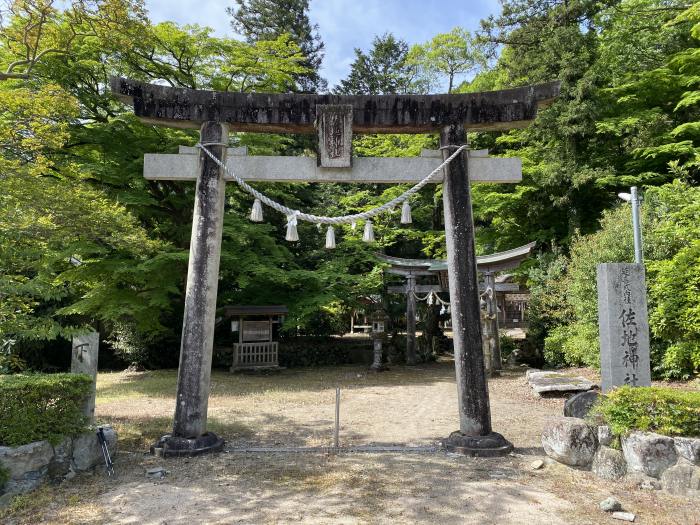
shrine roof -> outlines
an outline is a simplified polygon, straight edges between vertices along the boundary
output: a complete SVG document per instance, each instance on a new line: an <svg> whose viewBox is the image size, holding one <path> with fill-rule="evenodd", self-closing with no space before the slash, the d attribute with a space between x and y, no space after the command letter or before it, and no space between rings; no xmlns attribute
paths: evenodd
<svg viewBox="0 0 700 525"><path fill-rule="evenodd" d="M229 305L223 307L223 313L224 317L228 317L252 315L265 315L269 316L282 315L288 315L288 308L283 305Z"/></svg>
<svg viewBox="0 0 700 525"><path fill-rule="evenodd" d="M497 252L489 255L477 256L477 267L478 271L501 271L517 267L522 261L530 255L535 246L535 241L522 246L501 252ZM410 272L436 272L447 271L447 263L445 260L433 259L412 259L389 256L382 254L374 254L381 260L391 265L394 270Z"/></svg>

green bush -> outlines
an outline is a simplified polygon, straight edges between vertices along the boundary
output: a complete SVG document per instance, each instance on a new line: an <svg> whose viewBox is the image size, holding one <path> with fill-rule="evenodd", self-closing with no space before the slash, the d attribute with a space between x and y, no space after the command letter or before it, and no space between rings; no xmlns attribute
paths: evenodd
<svg viewBox="0 0 700 525"><path fill-rule="evenodd" d="M40 440L47 440L54 444L58 443L63 436L78 434L86 429L87 419L83 413L84 403L90 392L92 381L88 375L64 374L29 374L0 376L0 446L16 446Z"/></svg>
<svg viewBox="0 0 700 525"><path fill-rule="evenodd" d="M634 430L657 432L664 435L700 437L700 391L683 391L669 388L649 387L634 387L624 386L602 397L593 414L601 416L615 435L622 435Z"/></svg>
<svg viewBox="0 0 700 525"><path fill-rule="evenodd" d="M646 190L642 210L642 223L644 230L644 258L647 272L646 281L648 289L650 330L652 337L652 365L654 373L663 377L687 379L700 372L700 232L700 188L677 182ZM544 348L544 357L550 365L584 365L597 367L599 363L596 274L597 264L608 262L632 262L633 242L629 205L621 205L604 213L600 223L600 230L590 235L578 235L573 239L569 255L552 259L540 258L539 265L530 272L531 301L530 306L530 340Z"/></svg>
<svg viewBox="0 0 700 525"><path fill-rule="evenodd" d="M650 315L650 324L653 336L670 343L662 359L661 366L662 373L667 376L686 379L700 371L700 302L698 295L700 288L700 240L696 240L682 249L670 260L658 261L650 264L650 271L654 279L650 287L651 300L654 307Z"/></svg>
<svg viewBox="0 0 700 525"><path fill-rule="evenodd" d="M544 357L549 364L563 364L571 366L578 366L583 365L598 368L600 364L600 356L597 326L589 323L575 322L565 326L559 326L551 330L544 342Z"/></svg>

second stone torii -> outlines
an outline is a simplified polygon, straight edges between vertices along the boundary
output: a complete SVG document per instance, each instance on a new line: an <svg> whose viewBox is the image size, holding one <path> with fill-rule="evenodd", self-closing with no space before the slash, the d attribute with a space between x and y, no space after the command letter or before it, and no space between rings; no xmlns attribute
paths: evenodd
<svg viewBox="0 0 700 525"><path fill-rule="evenodd" d="M406 294L407 341L406 356L406 364L414 364L416 360L416 327L415 320L416 312L415 293L449 292L447 265L445 260L421 259L411 259L375 254L381 261L389 265L386 272L392 274L404 276L406 280L405 286L389 286L388 293ZM476 257L477 271L483 274L484 280L479 286L479 293L486 292L485 298L487 315L482 327L485 331L484 337L489 343L490 356L488 369L501 370L501 361L496 300L495 292L517 291L519 286L506 283L495 283L495 273L517 268L532 252L535 246L534 242L509 250ZM441 284L433 285L416 285L416 278L421 276L437 276Z"/></svg>

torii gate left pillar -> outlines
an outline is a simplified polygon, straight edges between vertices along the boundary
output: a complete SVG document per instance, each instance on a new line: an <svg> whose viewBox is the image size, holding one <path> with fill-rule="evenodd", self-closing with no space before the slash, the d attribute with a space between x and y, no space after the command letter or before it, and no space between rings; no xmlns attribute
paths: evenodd
<svg viewBox="0 0 700 525"><path fill-rule="evenodd" d="M225 201L224 171L204 152L199 153L199 174L197 178L185 298L173 432L162 437L151 449L153 453L166 456L192 455L202 452L218 451L223 448L224 440L206 429L214 336L216 310ZM219 122L207 121L202 124L200 132L200 143L204 145L222 162L226 162L228 139L228 125Z"/></svg>
<svg viewBox="0 0 700 525"><path fill-rule="evenodd" d="M133 105L136 115L144 122L189 128L202 126L202 143L224 162L226 126L235 131L296 133L315 133L315 122L328 123L333 133L318 132L321 143L320 165L331 169L319 170L301 157L283 159L285 176L300 181L405 183L417 180L429 173L436 159L361 159L352 159L349 133L413 133L440 132L444 156L466 143L466 130L497 130L523 127L536 117L538 107L549 103L559 94L558 82L493 92L446 95L394 95L360 96L226 93L199 91L146 84L126 79L111 78L112 91ZM464 151L445 169L444 194L450 290L452 297L461 296L452 307L460 428L446 440L446 448L479 457L507 454L513 447L501 435L492 432L486 379L484 375L473 224L471 214L469 179L512 183L513 161L520 167L519 159L472 159ZM206 430L206 414L210 374L224 191L224 176L213 161L209 161L200 153L200 169L192 178L192 154L161 165L162 179L197 180L197 197L193 227L177 396L176 418L172 435L164 436L156 446L166 455L188 455L221 448L223 442ZM272 171L274 157L267 157L262 175ZM207 129L219 130L220 141L205 135ZM350 167L362 160L363 165L358 178Z"/></svg>

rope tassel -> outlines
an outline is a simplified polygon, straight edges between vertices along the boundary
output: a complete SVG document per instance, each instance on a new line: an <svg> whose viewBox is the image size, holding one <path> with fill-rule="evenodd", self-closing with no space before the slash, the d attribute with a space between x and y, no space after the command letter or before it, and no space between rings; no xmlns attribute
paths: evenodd
<svg viewBox="0 0 700 525"><path fill-rule="evenodd" d="M364 232L363 237L363 241L369 243L374 241L375 239L373 228L373 226L371 220L367 220L365 224Z"/></svg>
<svg viewBox="0 0 700 525"><path fill-rule="evenodd" d="M411 224L412 222L411 210L410 205L408 200L405 200L402 205L401 218L401 224Z"/></svg>
<svg viewBox="0 0 700 525"><path fill-rule="evenodd" d="M298 212L295 213L287 217L287 230L285 240L292 242L299 241L299 238L297 228L297 218Z"/></svg>
<svg viewBox="0 0 700 525"><path fill-rule="evenodd" d="M263 222L263 214L262 205L260 199L256 198L253 205L250 216L250 220L253 222Z"/></svg>
<svg viewBox="0 0 700 525"><path fill-rule="evenodd" d="M333 226L329 226L326 233L326 241L325 248L328 249L332 249L336 248L335 234Z"/></svg>

